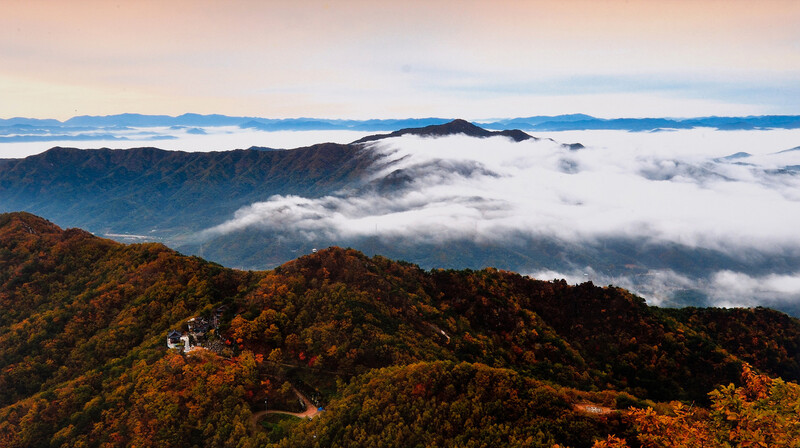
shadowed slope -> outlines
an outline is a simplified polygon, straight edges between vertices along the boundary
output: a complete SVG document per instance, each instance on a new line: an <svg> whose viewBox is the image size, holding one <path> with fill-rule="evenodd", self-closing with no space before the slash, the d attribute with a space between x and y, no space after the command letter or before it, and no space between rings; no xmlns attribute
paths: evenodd
<svg viewBox="0 0 800 448"><path fill-rule="evenodd" d="M466 121L467 120L457 119L448 123L437 125L432 125L420 128L409 128L403 129L387 134L383 134L368 136L358 140L352 143L363 143L392 137L396 137L404 135L414 135L432 137L462 134L469 136L482 138L494 136L505 136L511 138L517 142L535 138L519 130L489 131Z"/></svg>

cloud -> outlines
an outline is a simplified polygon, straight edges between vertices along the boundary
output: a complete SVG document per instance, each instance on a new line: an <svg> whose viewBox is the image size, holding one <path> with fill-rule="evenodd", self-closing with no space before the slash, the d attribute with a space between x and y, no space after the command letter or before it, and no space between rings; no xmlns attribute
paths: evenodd
<svg viewBox="0 0 800 448"><path fill-rule="evenodd" d="M253 146L276 148L294 148L312 145L321 142L348 143L368 135L373 132L341 130L307 131L266 131L242 129L237 126L218 126L198 128L203 130L206 134L200 134L190 128L173 128L162 126L161 127L123 128L112 127L106 128L80 128L72 133L69 128L60 128L57 135L51 135L52 130L46 130L45 135L16 134L0 129L0 158L22 158L41 153L54 146L75 147L83 149L106 147L124 149L153 146L153 141L161 140L158 146L164 149L197 152L223 151L246 148ZM9 137L18 137L14 142Z"/></svg>
<svg viewBox="0 0 800 448"><path fill-rule="evenodd" d="M791 299L800 300L800 273L786 274L772 274L764 276L751 276L745 273L730 271L716 272L709 280L709 295L719 306L750 306L768 301L774 301L776 297L780 297L784 300Z"/></svg>
<svg viewBox="0 0 800 448"><path fill-rule="evenodd" d="M543 270L530 273L530 277L541 280L565 279L569 284L577 284L590 281L597 285L615 285L626 289L645 298L650 305L671 307L678 306L737 307L769 306L779 309L796 312L800 298L800 272L785 274L772 274L759 276L728 270L719 270L706 277L693 277L681 274L669 269L652 270L638 275L621 275L617 276L600 274L590 267L566 271Z"/></svg>
<svg viewBox="0 0 800 448"><path fill-rule="evenodd" d="M632 142L627 133L606 131L582 136L601 135L600 144L589 144L586 150L572 151L548 140L517 142L501 137L477 139L460 135L437 138L406 136L379 141L365 147L384 156L368 180L374 187L313 199L281 195L239 210L232 219L208 232L223 233L254 227L336 239L378 234L417 240L471 239L477 241L498 241L515 234L580 243L621 238L722 251L729 254L770 251L800 250L800 237L795 228L800 219L800 173L783 168L788 165L800 165L800 151L777 154L778 150L797 145L769 147L771 133L760 131L761 146L745 148L754 155L746 159L722 159L741 148L727 144L732 134L702 129L636 136ZM780 135L795 137L800 141L800 133ZM685 144L675 151L676 141Z"/></svg>
<svg viewBox="0 0 800 448"><path fill-rule="evenodd" d="M652 305L667 305L674 304L673 299L677 291L695 290L704 294L708 292L708 287L703 287L709 282L698 282L698 279L683 275L669 269L652 270L633 275L608 275L597 271L590 266L584 268L567 271L544 270L531 273L530 277L541 280L565 279L569 284L577 284L590 281L597 285L613 285L625 288L645 298Z"/></svg>

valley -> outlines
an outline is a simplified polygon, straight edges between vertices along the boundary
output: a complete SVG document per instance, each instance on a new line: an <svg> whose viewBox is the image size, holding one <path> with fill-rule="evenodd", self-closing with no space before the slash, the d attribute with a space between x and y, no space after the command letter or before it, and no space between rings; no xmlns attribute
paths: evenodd
<svg viewBox="0 0 800 448"><path fill-rule="evenodd" d="M168 151L154 148L83 150L59 147L22 159L7 159L0 171L0 211L28 210L65 227L78 227L125 242L152 241L235 268L267 270L321 247L352 247L368 254L408 260L425 268L479 269L489 266L525 273L541 279L567 278L572 284L586 280L628 288L655 304L667 306L769 306L799 316L800 291L793 286L800 266L800 244L790 223L796 219L797 151L751 152L697 154L695 144L704 134L688 130L683 138L672 134L605 148L536 137L520 130L490 131L462 119L365 137L348 144L323 143L289 150L251 149L209 152ZM654 145L642 154L639 141ZM657 142L672 142L662 149ZM727 133L721 141L730 146Z"/></svg>

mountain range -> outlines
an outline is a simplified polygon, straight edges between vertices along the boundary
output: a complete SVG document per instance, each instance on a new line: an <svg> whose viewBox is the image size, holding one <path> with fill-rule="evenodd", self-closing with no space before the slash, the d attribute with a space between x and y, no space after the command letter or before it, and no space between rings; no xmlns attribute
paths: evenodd
<svg viewBox="0 0 800 448"><path fill-rule="evenodd" d="M451 118L422 118L351 120L316 118L299 118L277 119L229 116L216 114L204 115L187 113L180 116L129 114L106 116L78 116L62 121L51 119L37 119L20 117L0 119L0 143L60 141L85 141L102 140L119 141L166 140L175 138L173 132L204 133L204 128L213 128L225 126L237 127L244 130L278 131L323 130L382 131L438 125L450 122ZM477 120L474 124L490 129L519 129L525 131L622 130L637 132L646 132L675 129L709 128L723 130L800 129L800 116L782 116L777 115L734 117L656 118L623 118L605 119L583 114L567 114L552 116L536 116L491 120Z"/></svg>
<svg viewBox="0 0 800 448"><path fill-rule="evenodd" d="M80 150L75 148L55 147L43 153L22 159L5 159L0 166L0 211L24 210L42 215L66 226L79 226L101 234L142 234L149 238L169 241L221 223L241 207L279 195L296 195L313 198L328 195L338 191L390 187L398 179L369 180L368 176L382 156L364 149L364 143L400 135L439 136L462 134L475 137L504 136L519 141L534 138L520 130L496 132L487 131L463 120L454 120L446 124L404 129L391 134L370 136L347 145L327 143L287 150L253 147L249 149L201 153L190 153L153 148Z"/></svg>
<svg viewBox="0 0 800 448"><path fill-rule="evenodd" d="M125 245L75 229L64 230L46 220L26 213L0 214L0 444L5 447L150 446L374 446L415 445L467 446L478 443L496 446L586 447L612 433L634 440L640 430L626 418L631 409L653 406L661 413L673 412L672 400L684 400L700 410L717 398L705 394L721 384L748 385L748 364L759 373L796 382L800 377L800 321L770 309L666 309L649 306L640 298L618 288L539 281L510 272L495 270L423 270L415 265L339 248L320 250L267 271L238 271L180 254L158 243ZM215 323L193 342L203 347L184 353L166 347L168 330L183 332L198 319ZM309 421L260 412L266 400L273 411L296 407L293 389L327 409ZM759 376L760 385L785 384Z"/></svg>
<svg viewBox="0 0 800 448"><path fill-rule="evenodd" d="M647 294L659 286L663 302L677 306L713 304L708 292L719 290L708 280L721 272L745 272L752 276L791 275L800 263L800 252L787 249L778 254L752 250L746 256L714 247L704 248L673 241L654 241L634 235L615 235L576 241L557 236L511 229L499 238L482 236L461 218L442 221L443 229L409 237L400 230L382 230L377 223L355 231L335 220L345 215L351 222L399 213L424 213L428 205L415 203L415 196L454 182L480 182L509 176L465 156L422 158L398 153L413 137L436 144L437 139L454 138L452 145L491 151L497 143L520 145L532 142L542 145L529 151L550 151L559 158L554 170L569 174L580 170L580 154L596 155L579 143L561 143L534 137L521 130L489 131L462 120L366 137L350 144L325 143L289 150L262 148L202 153L190 153L152 148L83 150L60 147L27 158L0 160L0 212L23 210L44 216L63 226L84 228L94 233L126 241L160 241L185 253L196 254L228 266L255 269L271 268L320 247L349 246L365 252L409 260L426 268L481 268L489 266L523 272L585 272L584 279L620 284ZM695 177L702 186L713 178L725 179L733 168L746 169L775 183L793 180L793 158L774 168L760 168L749 154L736 154L694 166L674 163L665 171L648 165L638 173L654 183ZM465 206L491 218L509 205L482 197L479 190L470 196L443 195L441 207ZM764 303L799 316L797 301L778 295L766 298ZM775 156L777 162L795 153L783 151Z"/></svg>
<svg viewBox="0 0 800 448"><path fill-rule="evenodd" d="M354 145L321 144L289 151L268 151L257 149L204 153L189 153L148 148L125 150L84 150L56 147L41 154L23 159L6 161L1 173L2 208L7 211L14 209L27 210L44 215L67 225L78 225L103 233L142 233L155 238L168 238L219 223L220 217L228 216L241 207L276 194L300 194L318 196L343 187L358 179L369 159L361 155Z"/></svg>

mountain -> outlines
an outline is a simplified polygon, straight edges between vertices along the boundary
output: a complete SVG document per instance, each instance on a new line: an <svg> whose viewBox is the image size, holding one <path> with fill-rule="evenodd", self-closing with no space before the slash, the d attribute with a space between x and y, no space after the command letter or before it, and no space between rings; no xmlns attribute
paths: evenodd
<svg viewBox="0 0 800 448"><path fill-rule="evenodd" d="M74 229L64 230L29 213L0 214L0 445L9 447L52 446L163 446L181 443L199 446L315 446L314 433L325 446L370 446L397 443L454 446L480 441L493 445L586 447L612 433L636 437L624 409L651 405L666 411L669 400L693 400L698 408L709 402L706 393L719 384L738 383L744 360L763 373L798 381L800 321L768 309L717 310L713 309L666 310L647 306L642 299L618 288L539 281L501 270L425 271L412 264L364 255L352 249L329 248L297 259L268 272L241 272L179 254L157 243L124 245ZM256 424L266 397L272 410L291 408L293 388L328 409L312 421L289 420L270 413L264 426ZM165 347L169 329L183 331L198 318L215 325L192 340L203 347L183 354Z"/></svg>
<svg viewBox="0 0 800 448"><path fill-rule="evenodd" d="M56 147L40 154L22 159L5 161L0 176L0 211L24 210L46 216L64 225L85 227L97 233L136 234L173 241L177 237L222 223L238 209L277 195L296 195L315 198L346 189L360 189L367 180L371 168L380 156L365 150L360 143L391 137L395 135L379 135L347 145L328 143L282 151L262 148L206 153L189 153L148 148L124 150L102 149L90 150ZM409 129L398 132L425 135L448 135L466 132L480 136L502 135L520 141L531 137L519 131L489 132L460 119L444 125L431 125L420 131ZM131 120L142 119L137 114Z"/></svg>
<svg viewBox="0 0 800 448"><path fill-rule="evenodd" d="M467 136L483 138L494 136L506 136L517 142L535 138L519 130L489 131L466 121L466 120L457 119L445 124L431 125L420 128L409 128L403 129L387 134L368 136L355 141L354 143L364 143L379 140L386 138L397 137L404 135L416 135L426 137L431 137L462 134Z"/></svg>
<svg viewBox="0 0 800 448"><path fill-rule="evenodd" d="M800 146L796 147L778 152L778 154L780 154L791 153L800 151Z"/></svg>
<svg viewBox="0 0 800 448"><path fill-rule="evenodd" d="M584 114L562 114L564 115L550 116L541 116L521 117L506 119L490 122L482 122L485 126L494 128L497 127L501 127L505 128L512 127L528 128L535 125L546 122L572 122L596 119L594 117Z"/></svg>
<svg viewBox="0 0 800 448"><path fill-rule="evenodd" d="M603 119L580 114L546 117L516 118L483 124L490 128L513 126L528 131L560 131L583 130L623 130L637 132L656 131L662 129L688 129L705 127L720 130L788 129L795 129L800 127L800 116L760 116L738 117L703 117L679 119L669 118L625 118Z"/></svg>
<svg viewBox="0 0 800 448"><path fill-rule="evenodd" d="M573 130L593 130L604 129L636 131L647 131L664 128L687 129L695 126L689 125L680 121L660 118L637 118L601 119L591 118L593 119L564 122L545 122L534 125L533 127L538 130L558 131Z"/></svg>
<svg viewBox="0 0 800 448"><path fill-rule="evenodd" d="M8 127L17 125L30 126L53 126L63 124L59 121L54 119L39 119L20 117L13 117L15 118L4 119L0 118L0 126L8 126Z"/></svg>
<svg viewBox="0 0 800 448"><path fill-rule="evenodd" d="M208 153L189 153L152 148L83 150L57 147L35 156L6 162L0 174L0 211L24 210L44 215L66 225L87 227L95 232L144 234L154 237L167 238L219 224L220 217L229 216L239 208L266 199L275 194L296 194L314 197L356 184L372 160L355 146L327 143L289 151L240 150Z"/></svg>
<svg viewBox="0 0 800 448"><path fill-rule="evenodd" d="M236 297L238 286L246 284L250 274L225 269L195 258L183 257L162 245L153 243L134 246L124 246L77 229L62 230L51 223L29 214L0 214L0 285L0 339L2 343L1 361L4 373L0 379L0 405L6 406L44 388L71 381L81 374L109 362L115 363L142 344L157 338L171 325L208 305Z"/></svg>
<svg viewBox="0 0 800 448"><path fill-rule="evenodd" d="M341 123L322 120L306 119L288 119L284 120L271 120L267 123L255 119L239 125L240 128L247 129L253 129L267 131L296 130L326 130L347 129L347 126L342 125Z"/></svg>
<svg viewBox="0 0 800 448"><path fill-rule="evenodd" d="M319 247L350 246L367 253L408 260L426 268L480 269L487 266L557 277L581 276L605 284L623 285L673 306L706 306L735 299L721 296L726 290L714 284L720 276L737 273L754 277L793 276L800 261L799 251L727 251L723 245L701 247L688 243L651 239L649 235L605 235L578 241L552 233L528 231L523 227L502 228L501 232L479 232L482 222L515 213L526 220L549 215L549 208L579 210L586 207L566 194L554 195L545 183L541 195L518 186L530 184L531 176L518 174L517 165L546 169L537 175L564 177L560 182L571 183L584 168L584 158L595 161L600 153L576 143L570 145L537 138L519 130L490 131L463 120L370 136L349 144L326 143L288 150L264 148L191 154L154 148L82 150L58 147L32 157L0 160L0 212L23 210L44 216L63 226L79 226L97 234L125 241L158 241L183 252L198 255L227 266L254 269L272 268ZM746 178L777 186L792 182L797 163L791 151L769 156L786 158L762 165L744 153L701 161L641 162L634 175L661 186L677 181L706 185L710 182L732 182L732 169L747 169ZM409 233L402 228L384 229L380 224L388 216L398 216L398 223L420 214L426 216L438 208L444 217L425 234ZM800 317L797 301L779 291L770 295L739 298L739 303L767 304ZM556 196L535 210L514 211L513 203L520 194L538 202L542 197ZM477 156L494 153L499 148L513 157L496 166ZM509 191L484 192L485 184L517 179ZM443 196L430 203L432 190ZM453 210L467 215L450 219ZM581 225L579 219L564 226ZM411 135L423 137L417 140L404 138Z"/></svg>
<svg viewBox="0 0 800 448"><path fill-rule="evenodd" d="M643 243L634 239L612 238L577 243L550 236L513 233L506 239L495 241L476 241L467 237L440 241L379 234L362 236L330 235L315 233L313 239L305 238L300 231L287 230L276 232L256 226L209 234L206 239L181 243L178 250L203 256L227 266L258 268L271 267L316 248L334 245L353 247L369 254L383 254L393 258L409 260L426 268L477 269L489 266L524 272L543 272L547 279L562 278L562 273L581 269L582 280L591 278L604 284L625 284L648 291L649 287L665 282L661 289L651 290L670 306L713 306L713 301L703 283L719 272L747 272L754 276L768 276L775 271L791 273L800 263L800 255L785 252L779 257L756 256L752 259L744 259L718 249L705 249L673 243ZM772 306L795 316L800 316L800 306L791 298L781 300L772 300ZM677 279L673 284L658 277L663 272L672 273ZM693 279L695 283L687 284L680 276Z"/></svg>
<svg viewBox="0 0 800 448"><path fill-rule="evenodd" d="M216 114L206 115L188 113L177 116L132 114L132 113L104 116L76 116L64 121L49 119L16 118L0 119L0 143L56 141L55 142L105 140L136 141L162 140L174 138L180 127L198 128L210 133L213 128L224 126L265 131L335 130L366 131L384 131L446 124L452 119L435 117L421 118L352 120L317 118L294 118L282 119L230 116ZM617 130L637 132L652 132L667 129L689 129L703 127L724 130L792 129L800 128L800 116L697 117L691 118L620 118L606 119L593 117L585 114L566 114L568 115L522 117L480 121L473 123L488 129L518 129L524 131ZM517 132L512 138L525 137Z"/></svg>
<svg viewBox="0 0 800 448"><path fill-rule="evenodd" d="M127 113L123 114L104 116L78 116L68 119L62 123L66 126L88 126L97 127L120 126L148 127L181 125L185 126L235 126L250 118L246 117L233 117L216 114L209 115L191 114L189 113L174 117L165 115L148 115Z"/></svg>

